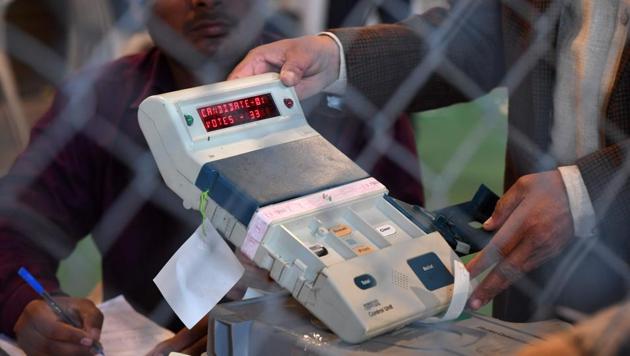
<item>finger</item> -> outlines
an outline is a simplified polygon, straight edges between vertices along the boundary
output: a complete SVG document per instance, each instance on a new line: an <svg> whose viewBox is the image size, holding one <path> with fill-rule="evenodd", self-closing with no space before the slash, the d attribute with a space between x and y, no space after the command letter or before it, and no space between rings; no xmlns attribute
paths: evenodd
<svg viewBox="0 0 630 356"><path fill-rule="evenodd" d="M264 73L276 71L279 67L265 60L265 58L257 54L250 53L245 57L241 63L235 67L228 77L228 80L238 79Z"/></svg>
<svg viewBox="0 0 630 356"><path fill-rule="evenodd" d="M71 344L84 345L92 345L93 339L88 333L83 330L67 324L58 319L54 321L46 320L34 320L34 325L37 332L47 339L71 343Z"/></svg>
<svg viewBox="0 0 630 356"><path fill-rule="evenodd" d="M103 322L104 318L102 313L90 300L85 300L78 311L78 313L81 319L83 328L94 340L99 340Z"/></svg>
<svg viewBox="0 0 630 356"><path fill-rule="evenodd" d="M276 71L285 63L285 54L289 46L289 41L282 41L274 43L259 47L249 52L246 56L232 71L228 76L228 80L236 79L250 76L260 74Z"/></svg>
<svg viewBox="0 0 630 356"><path fill-rule="evenodd" d="M326 48L327 41L331 41L334 49L337 50L337 45L327 37L318 36L314 36L301 41L297 41L290 47L286 50L286 57L280 71L280 80L287 86L296 86L304 83L303 78L309 77L311 86L316 86L316 93L328 85L324 79L325 75L323 75L329 67L335 67L325 64L331 62L327 58L333 56L336 60L339 55L333 53L332 56ZM338 75L338 68L335 72L335 79Z"/></svg>
<svg viewBox="0 0 630 356"><path fill-rule="evenodd" d="M92 355L90 344L93 342L91 340L78 343L68 342L52 339L47 336L42 334L36 329L31 329L26 332L25 338L28 340L28 349L27 354L58 355Z"/></svg>
<svg viewBox="0 0 630 356"><path fill-rule="evenodd" d="M522 278L525 272L531 271L531 265L527 262L532 259L535 252L534 245L523 240L503 261L502 261L494 268L475 290L470 298L469 307L474 310L486 304L498 294L515 282Z"/></svg>
<svg viewBox="0 0 630 356"><path fill-rule="evenodd" d="M484 271L496 263L501 261L512 252L512 251L519 243L527 228L525 224L528 216L529 209L526 204L521 204L510 216L497 232L488 244L476 255L468 262L466 266L470 273L472 278L477 276Z"/></svg>
<svg viewBox="0 0 630 356"><path fill-rule="evenodd" d="M208 338L204 336L195 342L192 346L185 348L182 352L182 353L190 355L199 355L206 351L207 339Z"/></svg>
<svg viewBox="0 0 630 356"><path fill-rule="evenodd" d="M286 63L282 67L280 73L280 79L284 85L291 87L296 86L302 80L304 73L304 68L300 62L296 61L292 61L289 58Z"/></svg>
<svg viewBox="0 0 630 356"><path fill-rule="evenodd" d="M523 183L519 180L501 197L497 203L492 215L483 225L483 228L488 231L493 231L503 226L507 219L518 206L524 197L523 189Z"/></svg>
<svg viewBox="0 0 630 356"><path fill-rule="evenodd" d="M55 341L48 344L46 348L48 355L65 355L88 356L94 356L91 346L79 345L63 342Z"/></svg>
<svg viewBox="0 0 630 356"><path fill-rule="evenodd" d="M192 346L201 338L207 337L207 329L208 321L207 317L205 317L191 329L184 328L171 338L162 342L156 346L153 350L149 352L149 355L161 355L168 354L171 352L178 352Z"/></svg>

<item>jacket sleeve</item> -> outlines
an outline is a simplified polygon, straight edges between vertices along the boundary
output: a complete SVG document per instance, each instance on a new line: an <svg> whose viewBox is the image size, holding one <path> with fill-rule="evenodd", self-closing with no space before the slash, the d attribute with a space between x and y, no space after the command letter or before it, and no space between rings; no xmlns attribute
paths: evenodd
<svg viewBox="0 0 630 356"><path fill-rule="evenodd" d="M577 164L594 208L600 237L611 249L627 259L630 258L630 237L628 221L630 217L630 138L597 151L578 160Z"/></svg>
<svg viewBox="0 0 630 356"><path fill-rule="evenodd" d="M70 254L78 241L89 233L96 220L98 202L90 200L97 180L89 158L93 153L95 145L81 134L76 123L85 121L75 119L89 116L89 102L67 111L64 96L58 94L51 108L38 122L31 132L31 139L27 148L18 158L6 176L0 180L0 333L12 335L14 324L25 306L37 296L16 274L21 265L27 267L33 275L41 281L45 288L54 291L60 288L55 276L59 261Z"/></svg>
<svg viewBox="0 0 630 356"><path fill-rule="evenodd" d="M412 17L399 24L330 30L341 40L346 58L348 81L348 95L353 95L353 90L363 95L377 107L383 107L391 99L401 100L401 106L413 111L427 110L473 99L495 88L503 77L504 69L501 27L501 6L496 0L475 2L461 2L450 11L439 8Z"/></svg>

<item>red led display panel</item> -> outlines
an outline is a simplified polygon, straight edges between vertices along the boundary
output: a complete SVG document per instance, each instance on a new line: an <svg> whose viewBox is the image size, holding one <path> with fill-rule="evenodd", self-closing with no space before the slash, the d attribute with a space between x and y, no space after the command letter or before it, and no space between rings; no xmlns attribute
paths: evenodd
<svg viewBox="0 0 630 356"><path fill-rule="evenodd" d="M279 112L277 107L274 102L271 94L264 94L236 100L197 108L198 113L202 119L205 129L209 132L217 130L249 123L256 121L263 120L279 116Z"/></svg>

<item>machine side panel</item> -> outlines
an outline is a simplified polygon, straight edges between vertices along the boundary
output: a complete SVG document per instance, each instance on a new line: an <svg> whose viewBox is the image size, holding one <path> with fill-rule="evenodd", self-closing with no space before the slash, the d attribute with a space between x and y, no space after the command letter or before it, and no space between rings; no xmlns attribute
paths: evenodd
<svg viewBox="0 0 630 356"><path fill-rule="evenodd" d="M404 325L414 320L434 315L447 307L453 292L452 274L454 269L453 264L458 258L437 232L396 244L381 250L324 268L312 289L305 285L295 297L314 314L326 322L329 327L345 341L355 343ZM429 261L432 265L418 265L428 275L437 267L436 260L443 268L449 282L433 285L427 285L427 280L435 283L435 278L421 279L413 262L427 255L435 257L436 261Z"/></svg>

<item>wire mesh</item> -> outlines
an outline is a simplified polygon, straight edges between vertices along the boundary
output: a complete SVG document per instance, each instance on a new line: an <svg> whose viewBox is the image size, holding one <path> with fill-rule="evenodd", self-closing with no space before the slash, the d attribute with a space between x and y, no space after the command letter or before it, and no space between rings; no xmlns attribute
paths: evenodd
<svg viewBox="0 0 630 356"><path fill-rule="evenodd" d="M329 139L405 199L423 202L422 186L431 206L443 206L483 142L507 119L494 100L475 100L482 117L453 148L440 170L423 163L423 152L416 153L415 140L400 139L411 130L409 109L430 109L477 99L497 88L506 88L508 109L506 189L516 182L519 177L578 163L597 219L597 232L577 231L558 252L561 257L532 272L505 261L505 246L490 244L501 272L514 283L496 311L526 321L557 317L577 321L604 306L624 301L630 285L630 235L627 223L630 212L629 108L627 102L626 41L629 7L622 1L577 1L506 0L481 2L443 1L399 25L413 32L418 43L408 43L408 55L418 59L392 90L376 98L354 85L352 72L341 111L331 112L321 97L314 99L307 116ZM29 144L2 180L0 240L0 304L8 309L12 275L8 275L19 261L31 264L52 280L59 261L67 257L86 234L91 234L102 259L105 297L130 292L151 302L136 300L138 308L163 324L172 323L173 314L151 284L152 277L201 221L199 216L182 208L180 201L164 184L136 123L121 121L135 116L136 105L116 101L134 99L146 92L144 87L121 88L119 92L103 92L115 79L102 74L129 78L131 84L156 73L126 73L121 61L110 63L139 38L138 52L157 45L165 58L187 73L185 77L198 84L221 81L248 50L261 43L304 34L305 15L325 13L333 26L360 26L368 23L402 21L418 8L418 2L364 0L360 1L294 2L247 0L226 2L200 1L234 24L230 44L208 54L170 19L181 14L155 12L153 6L169 1L149 1L17 1L5 3L3 51L13 60L14 75L23 100L17 104L3 84L4 106L25 105L32 98L50 101L50 87L59 92L49 115L29 117L35 124ZM566 160L552 151L558 109L556 100L562 91L576 94L572 103L582 108L594 107L599 116L588 120L596 123L596 149ZM580 82L578 87L561 87L568 82L559 76L568 57L577 56L574 71L578 80L590 70L607 69L599 75L609 84ZM605 335L620 324L614 317L594 338L593 351L611 350ZM521 206L525 216L510 231L530 229L539 212ZM606 25L596 21L585 31L585 19L600 17L607 11L614 15ZM600 56L607 66L593 68L579 55ZM126 276L111 261L142 265ZM152 218L165 219L155 228L140 229L137 222L150 223ZM592 34L610 35L610 42L587 42ZM26 15L34 9L46 10L39 20ZM173 8L195 7L196 1L182 2ZM576 116L576 136L586 130ZM628 309L621 308L616 318L628 319ZM3 111L6 120L14 119L15 110ZM168 83L167 90L179 89L182 83ZM41 21L53 28L32 26L33 21ZM153 43L144 42L147 25ZM424 139L446 140L424 132ZM3 147L15 140L5 134ZM597 98L597 102L580 102L580 98ZM6 149L4 154L13 157L16 150ZM557 252L539 251L545 258ZM147 234L141 238L129 234Z"/></svg>

